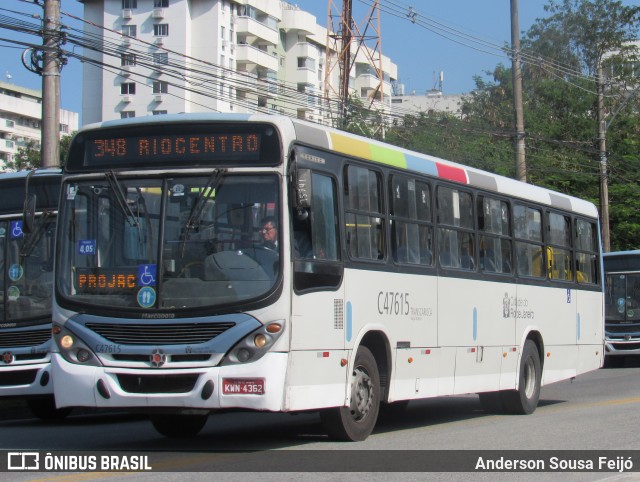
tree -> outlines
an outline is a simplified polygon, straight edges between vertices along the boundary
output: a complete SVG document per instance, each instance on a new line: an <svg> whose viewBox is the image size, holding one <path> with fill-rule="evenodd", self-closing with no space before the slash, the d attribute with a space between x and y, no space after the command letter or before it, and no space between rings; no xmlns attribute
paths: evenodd
<svg viewBox="0 0 640 482"><path fill-rule="evenodd" d="M28 140L25 145L18 148L17 153L13 156L13 160L9 161L5 161L5 168L14 171L18 171L32 169L39 167L41 162L40 157L40 150L35 140Z"/></svg>
<svg viewBox="0 0 640 482"><path fill-rule="evenodd" d="M25 146L19 148L12 161L5 161L5 169L12 171L18 171L38 168L42 167L41 154L40 147L35 140L31 139L26 142ZM60 143L60 154L59 167L63 166L67 156L73 135L74 134L62 136Z"/></svg>
<svg viewBox="0 0 640 482"><path fill-rule="evenodd" d="M559 3L552 0L547 7L550 17L537 20L522 43L524 104L528 174L529 182L592 201L597 204L599 199L599 152L594 140L597 135L597 93L595 81L596 64L606 59L615 69L616 77L608 79L607 98L610 112L616 112L615 128L608 131L608 146L609 150L612 248L617 249L637 248L640 243L640 163L638 156L640 149L640 92L633 83L635 79L619 60L634 61L633 49L628 40L637 35L640 7L623 7L620 2L609 0L586 1L569 0ZM484 77L475 76L476 88L462 103L462 120L443 114L423 114L408 117L388 134L388 141L416 150L513 177L513 91L511 69L499 64Z"/></svg>
<svg viewBox="0 0 640 482"><path fill-rule="evenodd" d="M603 67L603 61L608 55L626 59L631 55L637 58L636 40L640 23L640 7L624 7L620 1L606 0L564 0L560 2L551 0L544 10L552 13L550 17L538 20L529 31L528 39L532 48L546 57L541 66L550 74L559 76L569 81L583 73L593 77L597 104L593 108L600 174L600 200L603 242L604 250L610 250L610 220L608 191L606 142L608 114L617 111L616 103L623 105L628 94L623 82L606 82ZM605 89L607 96L619 99L609 104L609 113L605 106Z"/></svg>

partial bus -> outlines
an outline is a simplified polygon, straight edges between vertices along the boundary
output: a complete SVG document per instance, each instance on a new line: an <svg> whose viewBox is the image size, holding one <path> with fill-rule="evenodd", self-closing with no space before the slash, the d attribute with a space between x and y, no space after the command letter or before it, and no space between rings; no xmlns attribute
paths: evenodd
<svg viewBox="0 0 640 482"><path fill-rule="evenodd" d="M483 405L493 410L527 414L536 410L541 386L599 368L603 361L603 290L597 209L589 202L436 158L287 117L259 115L187 114L113 121L84 127L73 139L65 168L58 228L53 332L56 348L53 360L57 406L115 408L148 413L155 428L165 436L189 436L200 432L210 412L227 409L285 412L319 411L327 432L336 439L362 441L373 431L381 404L393 408L415 399L478 392Z"/></svg>
<svg viewBox="0 0 640 482"><path fill-rule="evenodd" d="M640 355L640 250L603 253L603 259L605 275L605 353L607 365L620 366L625 363L625 356Z"/></svg>
<svg viewBox="0 0 640 482"><path fill-rule="evenodd" d="M0 263L2 267L0 278L0 398L24 399L35 416L44 419L62 418L68 414L68 409L57 410L54 402L50 362L51 334L51 313L52 307L55 229L62 173L58 168L0 174Z"/></svg>

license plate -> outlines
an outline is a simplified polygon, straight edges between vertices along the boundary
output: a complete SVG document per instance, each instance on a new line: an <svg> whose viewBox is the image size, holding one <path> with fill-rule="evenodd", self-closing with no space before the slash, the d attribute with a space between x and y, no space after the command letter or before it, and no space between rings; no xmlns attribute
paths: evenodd
<svg viewBox="0 0 640 482"><path fill-rule="evenodd" d="M228 395L263 395L265 392L264 379L223 379L223 394Z"/></svg>

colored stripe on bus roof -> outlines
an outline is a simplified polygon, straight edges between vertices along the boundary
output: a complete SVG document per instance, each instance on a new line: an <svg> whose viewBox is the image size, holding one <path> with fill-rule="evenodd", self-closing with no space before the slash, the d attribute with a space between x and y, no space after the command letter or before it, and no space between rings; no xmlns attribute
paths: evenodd
<svg viewBox="0 0 640 482"><path fill-rule="evenodd" d="M468 178L465 170L461 168L444 164L425 158L418 157L400 150L374 144L364 141L332 132L329 133L333 150L340 152L346 155L358 157L380 163L404 169L409 169L461 183L468 184Z"/></svg>
<svg viewBox="0 0 640 482"><path fill-rule="evenodd" d="M452 166L447 165L437 162L436 163L439 177L465 184L469 183L468 182L466 173L464 169Z"/></svg>

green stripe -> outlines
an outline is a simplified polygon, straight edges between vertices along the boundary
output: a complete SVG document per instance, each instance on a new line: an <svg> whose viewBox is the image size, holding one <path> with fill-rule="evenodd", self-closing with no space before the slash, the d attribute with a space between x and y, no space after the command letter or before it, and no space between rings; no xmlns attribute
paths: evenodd
<svg viewBox="0 0 640 482"><path fill-rule="evenodd" d="M405 169L407 168L407 163L404 154L400 151L376 145L370 144L371 153L373 161Z"/></svg>

